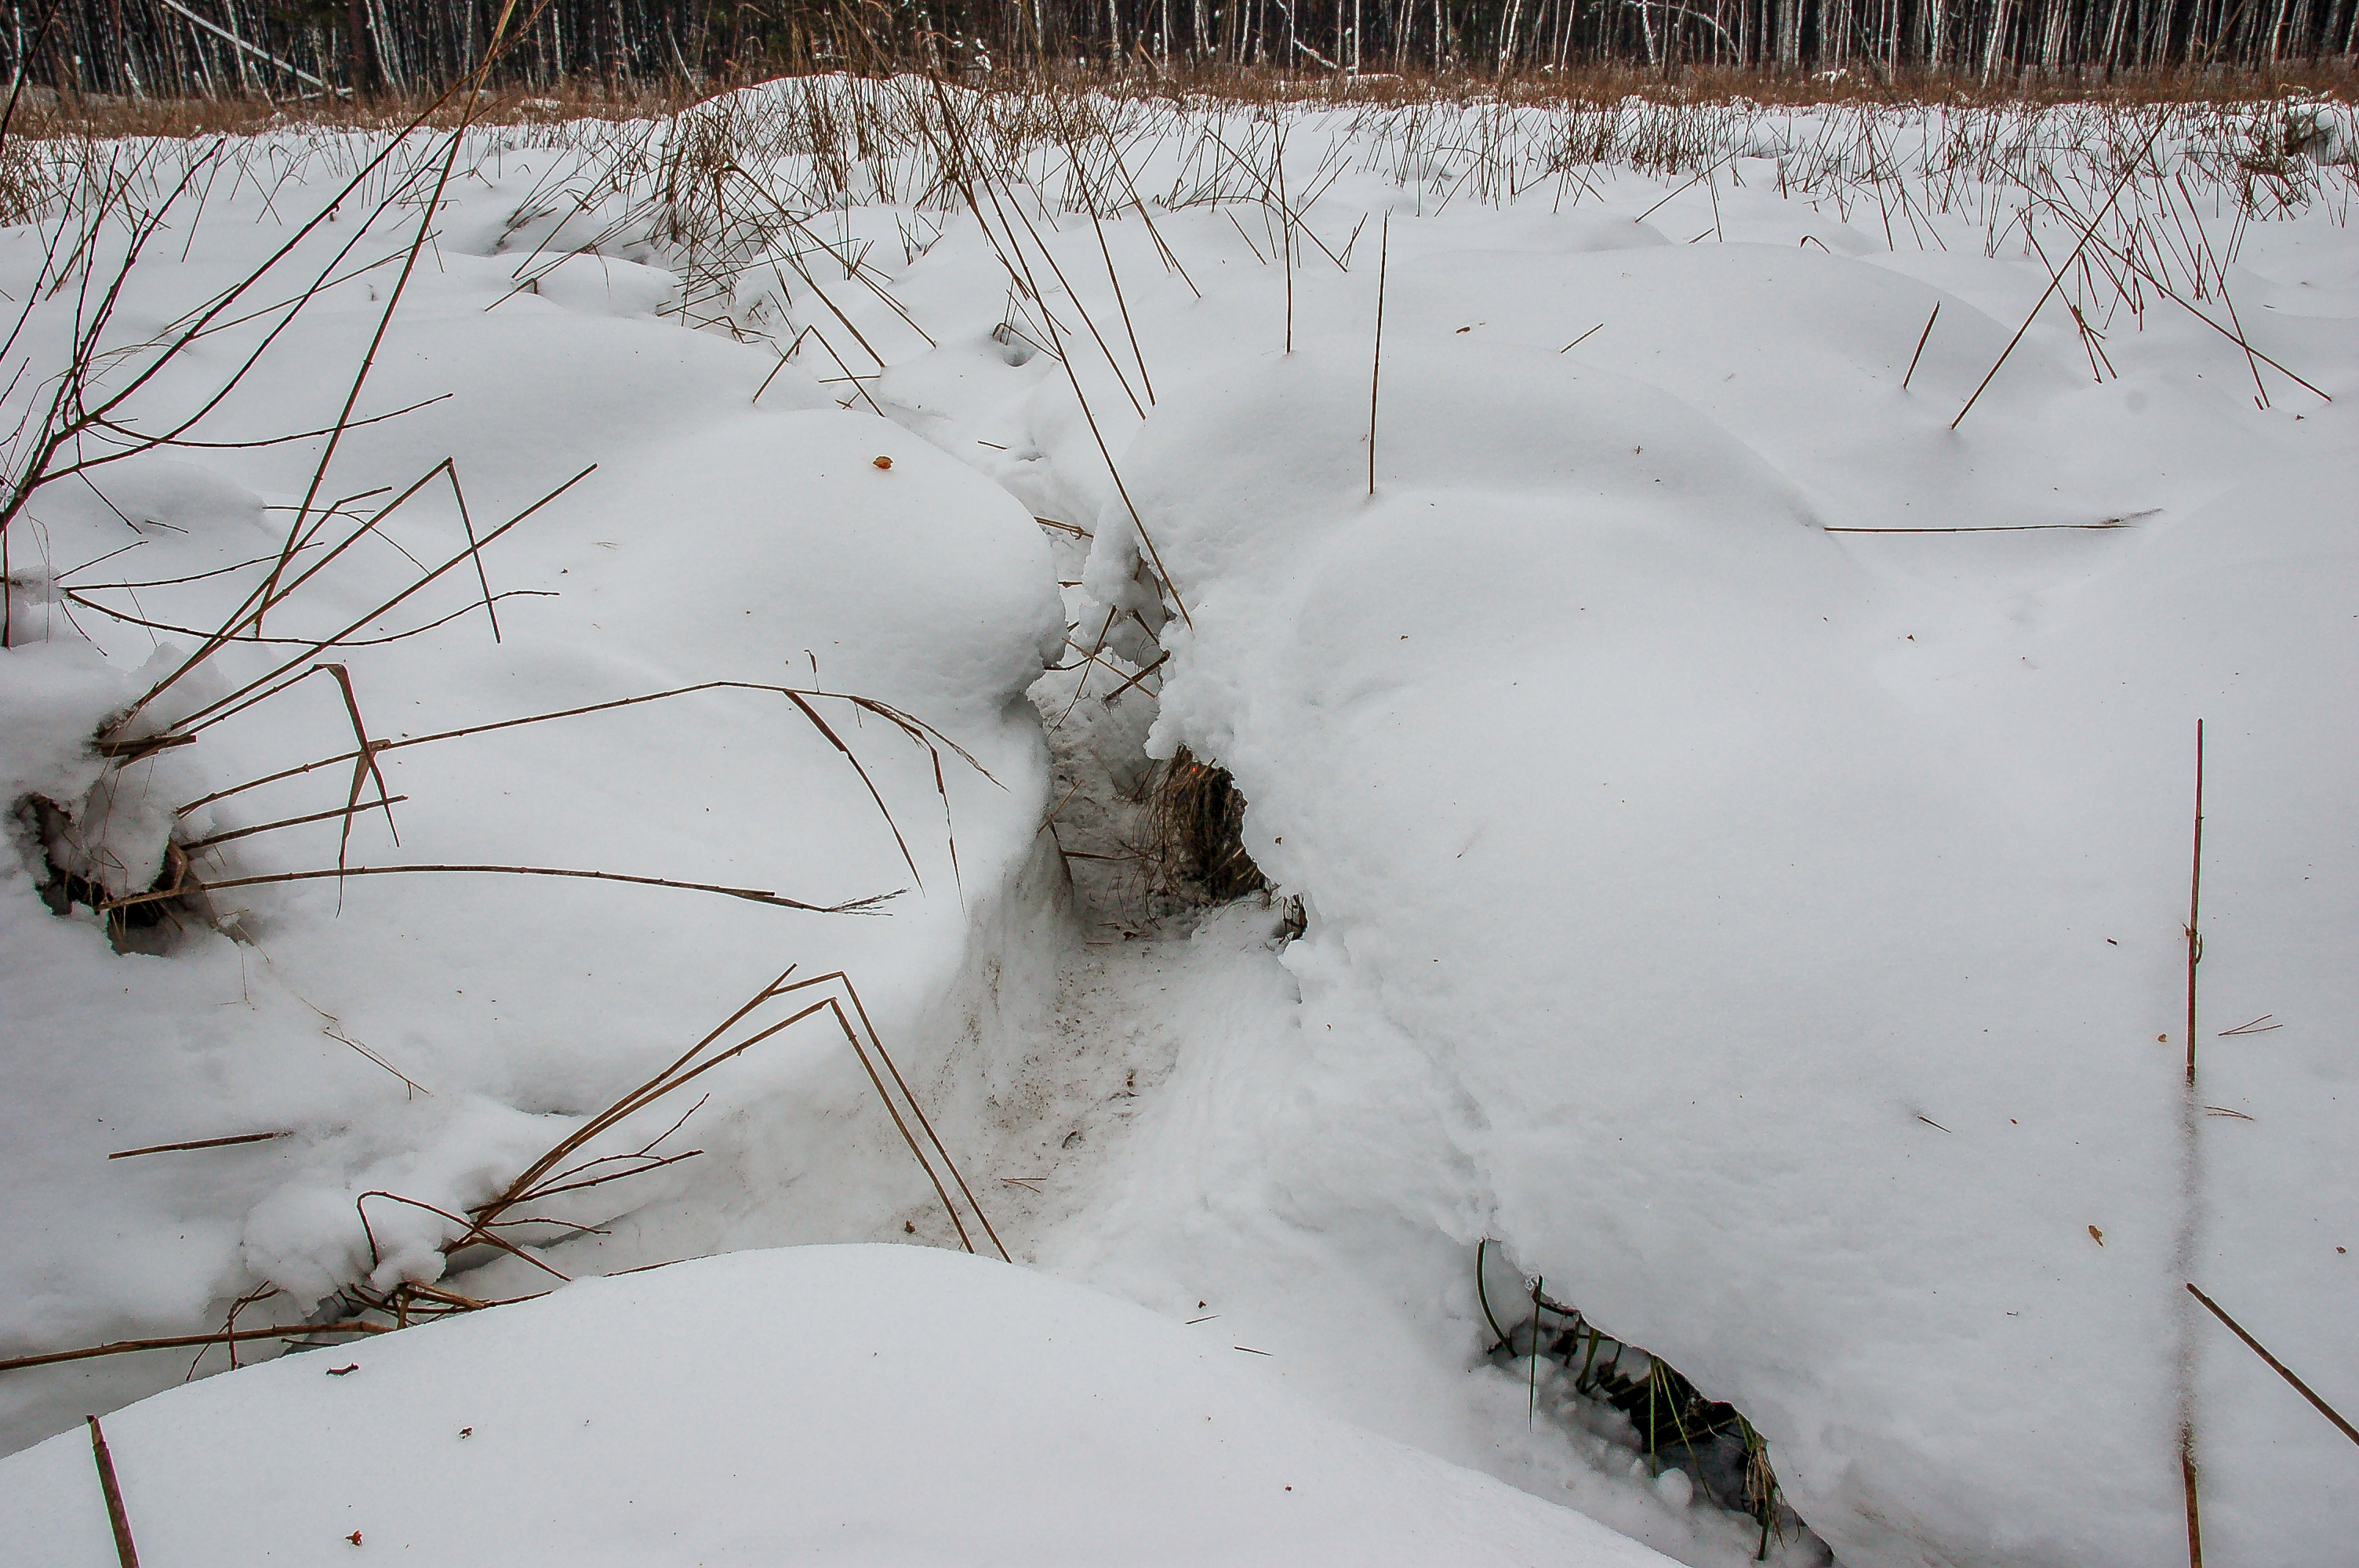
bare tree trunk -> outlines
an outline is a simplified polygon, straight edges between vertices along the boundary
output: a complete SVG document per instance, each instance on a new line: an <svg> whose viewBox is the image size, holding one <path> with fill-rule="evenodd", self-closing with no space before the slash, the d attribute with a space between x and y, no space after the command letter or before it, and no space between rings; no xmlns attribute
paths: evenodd
<svg viewBox="0 0 2359 1568"><path fill-rule="evenodd" d="M2011 0L1995 0L1979 79L1985 87L1991 80L2004 40Z"/></svg>
<svg viewBox="0 0 2359 1568"><path fill-rule="evenodd" d="M2278 63L2281 56L2281 48L2288 17L2288 0L2277 0L2271 27L2267 54L2267 62L2273 66Z"/></svg>

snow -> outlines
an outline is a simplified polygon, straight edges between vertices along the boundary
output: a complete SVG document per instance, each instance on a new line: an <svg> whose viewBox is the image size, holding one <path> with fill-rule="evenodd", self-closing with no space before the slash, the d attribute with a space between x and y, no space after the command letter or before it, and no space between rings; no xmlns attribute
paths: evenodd
<svg viewBox="0 0 2359 1568"><path fill-rule="evenodd" d="M1235 773L1256 862L1310 912L1310 932L1278 960L1301 989L1299 1017L1248 1038L1191 1040L1132 1146L1137 1172L1048 1258L1166 1303L1204 1291L1207 1209L1246 1236L1269 1214L1292 1229L1212 1276L1278 1313L1303 1291L1252 1279L1287 1267L1319 1278L1321 1303L1441 1291L1441 1300L1298 1323L1293 1345L1353 1413L1483 1463L1480 1435L1446 1433L1397 1375L1393 1397L1359 1387L1376 1316L1407 1339L1468 1332L1448 1249L1488 1235L1610 1329L1655 1349L1762 1427L1794 1504L1846 1562L2149 1562L2181 1531L2171 1368L2185 1318L2180 1271L2237 1280L2256 1302L2341 1299L2330 1228L2353 1182L2332 1031L2270 1033L2266 1056L2216 1035L2251 1017L2341 1017L2353 983L2321 935L2352 929L2355 869L2334 784L2353 758L2349 416L2272 376L2276 408L2254 408L2231 344L2160 308L2108 346L2122 379L2076 383L2070 319L2035 328L1954 434L1948 428L2045 286L2037 258L1982 254L1952 215L1948 251L1919 254L1753 188L1673 198L1646 182L1607 183L1606 212L1412 218L1397 188L1343 178L1331 243L1367 207L1392 209L1374 496L1365 485L1374 308L1365 227L1348 276L1304 246L1285 352L1276 273L1227 243L1224 281L1200 303L1131 278L1127 308L1161 393L1093 513L1087 593L1127 607L1146 557L1182 602L1150 752L1182 744ZM2212 1536L2277 1560L2318 1559L2350 1530L2336 1441L2224 1344L2206 1357L2202 1452ZM2256 230L2237 296L2304 309L2267 339L2332 392L2349 392L2352 251L2317 219ZM2204 1106L2257 1119L2206 1118L2199 1249L2180 1248L2182 946L2196 719L2212 742ZM1093 473L1065 432L971 419L976 435ZM2275 1320L2321 1368L2341 1359L2318 1305ZM938 417L940 381L920 363L881 385ZM1158 219L1200 277L1217 233ZM2032 532L1873 536L1822 529L2031 527ZM1714 222L1727 243L1629 248Z"/></svg>
<svg viewBox="0 0 2359 1568"><path fill-rule="evenodd" d="M838 1549L867 1560L1754 1556L1756 1522L1637 1454L1630 1425L1530 1357L1488 1357L1494 1311L1538 1280L1611 1334L1661 1357L1765 1437L1809 1534L1773 1555L1847 1565L2130 1563L2181 1552L2182 1357L2193 1362L2206 1543L2220 1561L2321 1562L2359 1528L2342 1440L2180 1286L2201 1282L2334 1404L2359 1403L2347 1357L2358 1159L2336 1032L2358 1001L2359 548L2347 527L2359 399L2359 255L2333 168L2282 209L2236 210L2239 140L2267 118L2194 110L2157 136L2161 180L2136 189L2175 287L2246 337L2064 264L2143 133L2070 105L2043 114L1629 104L1562 122L1539 110L1098 104L1143 204L1086 147L1023 142L976 197L934 181L911 83L774 83L662 127L481 133L394 321L363 415L446 399L347 434L326 495L402 485L451 458L468 501L438 483L275 615L271 628L333 630L590 465L595 471L484 553L500 638L462 571L385 628L449 624L342 652L372 734L399 739L712 681L858 694L934 726L935 760L871 711L823 699L908 849L840 752L776 690L721 689L382 753L401 844L357 821L353 860L518 863L772 890L822 905L902 890L872 915L812 914L674 890L491 875L281 883L212 895L225 930L118 954L35 897L36 839L0 890L0 1343L11 1353L293 1320L326 1295L403 1279L484 1298L712 1253L120 1408L188 1368L170 1354L0 1376L0 1508L110 1551L74 1419L110 1416L142 1541L332 1555L401 1533L477 1554L538 1515L518 1499L575 1498L501 1560L599 1556L654 1529L656 1476L682 1561ZM62 569L140 541L82 579L180 578L276 550L317 444L191 450L53 489L11 530L13 604L36 638L0 655L0 783L86 825L49 847L119 892L154 877L165 806L351 748L351 720L327 678L125 770L82 745L191 643L61 600ZM791 963L849 975L880 1035L1026 1273L922 1251L799 1243L956 1240L856 1062L823 1020L698 1081L712 1096L658 1152L700 1153L517 1234L535 1261L444 1258L453 1226ZM1141 859L1153 761L1184 746L1232 773L1274 901L1177 905ZM374 142L269 143L188 256L135 275L144 331L239 276ZM222 429L244 437L332 422L390 267L323 294ZM793 211L664 203L673 147L724 146ZM343 805L350 762L191 813L184 839ZM333 866L334 822L232 841L201 862L208 880ZM2204 721L2200 1081L2182 1088L2195 722ZM141 619L218 624L256 573L112 592ZM297 1511L154 1498L237 1498L272 1466L193 1434L234 1426L316 1480ZM735 1486L730 1466L758 1443L812 1456L807 1490ZM1198 1389L1256 1425L1251 1451L1209 1448L1175 1412ZM234 647L181 685L155 729L268 667ZM319 1404L380 1398L364 1456L324 1453ZM441 1428L517 1422L497 1484ZM585 1154L626 1153L662 1133L690 1098L651 1108ZM0 286L20 296L41 259L22 230L0 234ZM839 1498L875 1535L818 1536L796 1498ZM265 1131L267 1142L107 1161L133 1146ZM562 1421L652 1411L653 1425L581 1439ZM184 366L151 395L160 416L220 370ZM399 254L410 221L389 211L355 261ZM1289 225L1259 185L1284 128Z"/></svg>
<svg viewBox="0 0 2359 1568"><path fill-rule="evenodd" d="M1573 1564L1582 1568L1642 1568L1666 1560L1580 1516L1325 1416L1271 1387L1223 1337L1006 1264L918 1248L867 1246L760 1250L570 1286L552 1297L331 1353L297 1356L161 1396L106 1421L105 1434L143 1560L191 1563L350 1563L387 1553L517 1564L819 1563L1282 1564L1336 1555L1378 1564ZM115 1561L88 1438L71 1431L0 1463L0 1527L22 1558L65 1568Z"/></svg>
<svg viewBox="0 0 2359 1568"><path fill-rule="evenodd" d="M1731 441L1614 378L1514 361L1515 405L1484 402L1482 373L1401 355L1397 428L1370 503L1352 470L1355 386L1306 349L1166 405L1132 449L1126 481L1191 607L1158 730L1235 770L1256 860L1310 908L1310 934L1285 955L1303 990L1302 1044L1222 1136L1258 1147L1310 1229L1377 1204L1466 1242L1490 1233L1592 1314L1730 1399L1771 1434L1796 1507L1846 1555L1874 1540L1844 1520L1908 1508L1908 1533L1954 1540L2001 1475L2024 1519L2053 1521L2023 1546L2087 1562L2126 1539L2169 1546L2168 1364L2177 1143L2174 992L2197 704L2223 769L2212 782L2216 883L2263 950L2347 919L2349 887L2320 903L2303 763L2269 764L2273 735L2349 750L2333 696L2351 666L2308 657L2347 638L2350 555L2325 481L2201 511L2168 533L2110 535L2126 557L2060 605L2021 589L1996 606L1872 576ZM2334 1016L2349 980L2316 949L2249 956L2211 985L2226 1026L2301 996L2301 1016ZM2302 1110L2274 1094L2247 1107L2299 1147L2219 1152L2295 1198L2343 1161L2331 1100ZM2315 1272L2282 1229L2267 1240L2239 1224L2199 1264L2253 1282ZM1193 455L1242 449L1263 430L1266 462L1208 486ZM2189 624L2238 629L2188 650ZM2325 1037L2303 1071L2335 1077Z"/></svg>
<svg viewBox="0 0 2359 1568"><path fill-rule="evenodd" d="M299 1319L322 1294L376 1271L356 1198L374 1188L451 1211L489 1198L522 1167L788 968L850 973L909 1074L936 1076L956 1040L919 1022L992 957L993 933L1041 920L1034 834L1046 756L1020 697L1057 622L1046 547L1026 513L995 488L875 415L846 413L773 355L565 290L514 295L516 262L485 255L535 176L515 159L470 183L391 328L360 414L443 400L345 437L325 495L408 484L451 456L480 535L595 462L595 471L484 553L493 589L554 595L501 600L498 641L480 610L425 636L340 653L374 736L408 738L722 680L855 693L918 715L941 731L955 868L931 757L876 717L823 698L813 706L864 762L917 865L834 746L776 691L721 690L382 753L400 845L374 816L355 822L350 863L524 864L752 887L821 904L896 892L886 916L821 915L701 894L535 877L391 876L245 888L213 897L241 939L198 929L163 958L112 953L95 920L52 918L12 853L0 962L14 1040L5 1109L12 1206L1 1229L10 1344L26 1350L188 1329L267 1281ZM930 1224L931 1196L850 1059L803 1029L701 1080L714 1098L663 1153L701 1147L731 1227L696 1250ZM39 493L26 518L59 573L136 540L138 547L67 583L181 578L275 551L318 457L317 442L135 461ZM19 595L16 624L38 639L0 659L6 797L80 802L99 771L82 741L176 659L139 627ZM115 892L147 885L162 849L160 808L352 747L338 690L319 676L107 784ZM382 307L356 279L299 316L236 402L227 437L330 425ZM264 630L286 636L342 626L467 543L451 490L434 485L290 600ZM284 240L249 181L242 198L214 197L184 264L135 273L129 309L159 319ZM179 1379L187 1362L166 1357L16 1374L3 1391L16 1442ZM192 838L335 807L346 799L350 764L222 801L186 818ZM201 862L206 881L337 865L335 822L235 839ZM260 566L188 585L93 595L135 614L201 628L218 623L260 576ZM277 662L234 647L166 697L190 711ZM428 1210L371 1206L403 1275L443 1238ZM367 630L397 632L465 608L480 591L465 571ZM594 1194L621 1200L588 1224L699 1187L696 1162ZM282 1141L109 1162L116 1150L278 1130ZM354 255L401 254L411 231L393 213ZM8 287L21 295L41 252L16 231ZM689 1107L626 1125L643 1143Z"/></svg>

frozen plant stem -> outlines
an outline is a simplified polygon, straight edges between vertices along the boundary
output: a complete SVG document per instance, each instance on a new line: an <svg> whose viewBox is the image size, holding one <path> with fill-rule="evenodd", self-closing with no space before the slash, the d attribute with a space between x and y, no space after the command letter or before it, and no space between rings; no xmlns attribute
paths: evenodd
<svg viewBox="0 0 2359 1568"><path fill-rule="evenodd" d="M138 1568L138 1560L117 1477L109 1449L98 1418L92 1414L86 1418L93 1450L93 1454L121 1568Z"/></svg>
<svg viewBox="0 0 2359 1568"><path fill-rule="evenodd" d="M276 1130L257 1133L248 1133L141 1147L110 1153L108 1160L117 1160L164 1152L192 1151L233 1146L271 1141L294 1135L291 1130Z"/></svg>
<svg viewBox="0 0 2359 1568"><path fill-rule="evenodd" d="M1294 313L1292 217L1285 189L1285 173L1283 165L1284 137L1281 130L1275 137L1275 173L1281 225L1280 243L1283 254L1283 269L1285 283L1285 351L1290 354L1292 348L1292 328Z"/></svg>
<svg viewBox="0 0 2359 1568"><path fill-rule="evenodd" d="M1113 259L1097 208L1097 199L1083 178L1077 159L1069 146L1068 157L1077 180L1081 185L1108 276L1129 341L1133 359L1137 365L1149 406L1155 404L1155 395Z"/></svg>
<svg viewBox="0 0 2359 1568"><path fill-rule="evenodd" d="M389 1331L380 1325L350 1320L339 1323L317 1325L296 1324L263 1329L245 1329L112 1342L103 1345L10 1358L0 1362L0 1373L37 1367L151 1350L221 1345L272 1338L298 1339L325 1334L376 1334Z"/></svg>
<svg viewBox="0 0 2359 1568"><path fill-rule="evenodd" d="M1368 444L1367 493L1372 498L1375 491L1375 443L1378 406L1377 403L1381 367L1381 343L1388 247L1389 211L1386 211L1380 232L1380 257L1372 361L1371 396Z"/></svg>
<svg viewBox="0 0 2359 1568"><path fill-rule="evenodd" d="M1540 1354L1541 1304L1544 1278L1536 1276L1532 1289L1533 1310L1527 1408L1527 1425L1536 1420L1537 1403L1537 1370Z"/></svg>
<svg viewBox="0 0 2359 1568"><path fill-rule="evenodd" d="M1910 362L1908 371L1904 376L1903 390L1907 391L1938 315L1940 304L1937 301L1929 318Z"/></svg>
<svg viewBox="0 0 2359 1568"><path fill-rule="evenodd" d="M2191 1424L2182 1422L2180 1442L2190 1568L2201 1568L2202 1561L2194 1436Z"/></svg>
<svg viewBox="0 0 2359 1568"><path fill-rule="evenodd" d="M2186 1085L2191 1093L2196 1082L2197 975L2201 949L2199 925L2203 785L2203 721L2199 719L2196 729L2195 790L2190 879L2190 910L2186 928Z"/></svg>
<svg viewBox="0 0 2359 1568"><path fill-rule="evenodd" d="M2181 1119L2182 1217L2177 1251L2183 1270L2192 1271L2201 1181L2199 1108L2196 1102L2197 973L2202 946L2199 928L2203 776L2203 721L2199 719L2196 730L2196 773L2189 914L2186 925L2186 1055ZM2178 1364L2179 1442L2190 1568L2201 1568L2202 1558L2200 1515L2195 1400L2196 1349L2191 1314L2182 1309Z"/></svg>
<svg viewBox="0 0 2359 1568"><path fill-rule="evenodd" d="M2354 1444L2359 1444L2359 1427L2355 1427L2331 1406L2204 1292L2190 1281L2184 1287L2201 1304L2230 1329L2273 1369Z"/></svg>

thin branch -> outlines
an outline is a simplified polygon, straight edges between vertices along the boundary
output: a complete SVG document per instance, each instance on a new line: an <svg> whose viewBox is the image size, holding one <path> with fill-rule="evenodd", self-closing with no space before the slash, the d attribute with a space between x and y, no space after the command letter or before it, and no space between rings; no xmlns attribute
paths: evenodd
<svg viewBox="0 0 2359 1568"><path fill-rule="evenodd" d="M119 1341L98 1346L0 1360L0 1372L147 1350L190 1347L269 1338L299 1338L317 1334L381 1334L392 1331L384 1325L351 1321L327 1324L298 1324L265 1329L234 1331Z"/></svg>
<svg viewBox="0 0 2359 1568"><path fill-rule="evenodd" d="M125 1504L114 1462L98 1417L93 1414L86 1417L96 1466L121 1568L138 1568L138 1560Z"/></svg>
<svg viewBox="0 0 2359 1568"><path fill-rule="evenodd" d="M820 905L788 898L773 892L589 870L486 864L423 864L418 865L332 868L200 882L191 880L187 886L166 892L149 892L108 901L97 907L102 912L181 897L193 891L218 892L245 887L348 877L411 874L498 874L584 879L713 893L768 905L831 914L872 914L880 913L878 906L899 895L899 892L875 894L832 905Z"/></svg>
<svg viewBox="0 0 2359 1568"><path fill-rule="evenodd" d="M2184 1286L2191 1295L2222 1322L2341 1432L2355 1444L2359 1444L2359 1430L2339 1413L2204 1292L2190 1281Z"/></svg>
<svg viewBox="0 0 2359 1568"><path fill-rule="evenodd" d="M106 1157L110 1160L118 1160L163 1152L202 1150L266 1141L294 1136L291 1130L234 1135L147 1146L113 1152Z"/></svg>

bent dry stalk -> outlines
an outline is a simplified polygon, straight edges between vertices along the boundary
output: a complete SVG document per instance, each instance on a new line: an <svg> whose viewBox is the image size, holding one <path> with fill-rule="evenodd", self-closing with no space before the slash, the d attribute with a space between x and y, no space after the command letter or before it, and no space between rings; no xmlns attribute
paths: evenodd
<svg viewBox="0 0 2359 1568"><path fill-rule="evenodd" d="M112 1454L98 1417L94 1414L85 1417L120 1568L138 1568L138 1560L127 1514Z"/></svg>
<svg viewBox="0 0 2359 1568"><path fill-rule="evenodd" d="M2181 1195L2176 1260L2183 1271L2192 1271L2200 1217L2201 1142L2197 1092L2198 968L2201 955L2200 915L2203 815L2203 720L2196 723L2194 800L2189 912L2183 932L2186 946L2185 985L2186 1052L2180 1117ZM2198 1348L2191 1314L2182 1305L2179 1324L2180 1341L2177 1357L2178 1442L2190 1568L2202 1568L2197 1408Z"/></svg>
<svg viewBox="0 0 2359 1568"><path fill-rule="evenodd" d="M701 1155L700 1149L663 1156L654 1152L705 1103L701 1098L654 1138L626 1152L580 1159L592 1142L710 1072L806 1021L825 1013L845 1038L898 1134L927 1179L966 1251L976 1252L978 1233L1005 1261L1011 1256L877 1030L849 976L841 970L797 980L790 967L650 1078L625 1093L527 1166L495 1197L462 1214L380 1188L362 1194L354 1203L374 1270L384 1258L366 1205L372 1198L437 1216L451 1228L439 1249L447 1258L484 1246L563 1281L569 1277L502 1231L539 1226L571 1234L581 1227L544 1215L516 1213L550 1198L645 1174ZM354 1316L336 1322L238 1330L234 1320L215 1332L125 1340L0 1360L0 1372L152 1350L238 1345L264 1339L392 1333L411 1320L502 1304L430 1284L406 1281L381 1293L353 1284L342 1292L348 1306L396 1317L391 1325ZM217 1148L283 1136L270 1133L167 1144L123 1152L118 1157ZM786 1000L788 1015L763 1022L755 1016L766 1005ZM241 1300L240 1308L273 1292L266 1287Z"/></svg>
<svg viewBox="0 0 2359 1568"><path fill-rule="evenodd" d="M2359 1429L2343 1417L2209 1296L2190 1281L2184 1286L2196 1301L2219 1320L2354 1444L2359 1444Z"/></svg>

